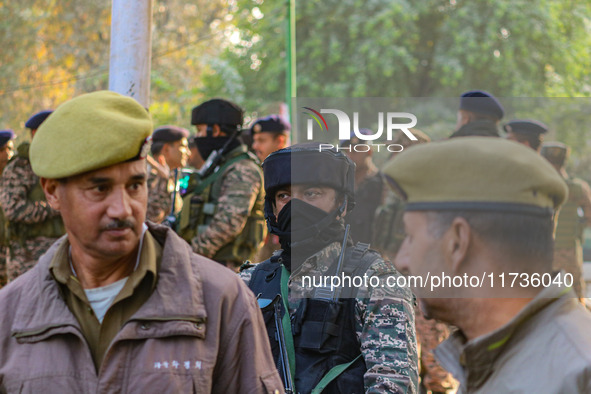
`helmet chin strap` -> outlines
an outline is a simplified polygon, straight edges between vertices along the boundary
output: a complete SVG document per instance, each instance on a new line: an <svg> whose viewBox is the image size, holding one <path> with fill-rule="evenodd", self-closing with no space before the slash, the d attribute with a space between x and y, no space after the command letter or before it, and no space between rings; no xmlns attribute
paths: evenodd
<svg viewBox="0 0 591 394"><path fill-rule="evenodd" d="M348 197L345 193L343 201L339 207L338 210L339 214L337 215L342 218L344 215L344 214L346 211L348 203Z"/></svg>

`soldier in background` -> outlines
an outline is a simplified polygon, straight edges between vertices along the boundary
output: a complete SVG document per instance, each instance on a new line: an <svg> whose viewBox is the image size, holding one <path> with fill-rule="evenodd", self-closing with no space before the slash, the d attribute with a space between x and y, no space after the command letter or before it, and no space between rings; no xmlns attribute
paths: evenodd
<svg viewBox="0 0 591 394"><path fill-rule="evenodd" d="M14 154L14 149L13 140L15 136L14 132L11 130L2 130L0 133L0 177L6 165ZM8 249L5 237L5 226L6 224L4 214L2 210L0 210L0 288L7 284L7 275L6 262Z"/></svg>
<svg viewBox="0 0 591 394"><path fill-rule="evenodd" d="M395 286L395 280L386 285L386 278L396 279L399 274L390 262L383 259L366 244L354 244L346 234L343 218L355 207L354 184L355 165L344 154L333 149L319 152L317 143L305 143L292 146L273 153L263 163L265 179L265 215L272 233L279 235L282 247L281 253L276 253L267 261L245 268L240 275L255 294L260 294L259 300L273 300L280 293L278 316L271 310L263 311L276 364L280 371L285 364L279 348L280 335L274 323L275 318L283 318L284 334L291 371L283 377L286 384L291 374L295 387L293 392L310 393L314 388L325 387L322 393L358 393L367 392L416 393L418 379L416 345L414 329L413 296L409 289ZM352 277L369 277L379 280L374 284L352 289L347 287L332 291L327 288L310 286L303 283L303 277L341 276L340 273ZM338 374L333 368L338 365L342 368ZM339 273L339 260L342 264Z"/></svg>
<svg viewBox="0 0 591 394"><path fill-rule="evenodd" d="M246 260L251 260L264 239L266 229L262 210L263 200L262 175L258 160L237 137L243 122L243 110L232 102L221 99L213 99L193 108L191 122L197 129L196 144L200 154L206 161L190 183L189 189L183 199L183 207L177 223L177 231L192 247L195 252L219 262L235 270Z"/></svg>
<svg viewBox="0 0 591 394"><path fill-rule="evenodd" d="M13 157L14 153L14 145L13 140L16 136L12 130L2 130L0 133L0 176L9 161Z"/></svg>
<svg viewBox="0 0 591 394"><path fill-rule="evenodd" d="M257 119L250 128L250 133L253 139L252 148L255 153L262 163L270 153L284 148L288 146L289 138L290 124L284 120L278 115L271 115L269 116Z"/></svg>
<svg viewBox="0 0 591 394"><path fill-rule="evenodd" d="M174 126L164 126L156 129L152 135L152 148L151 146L152 159L149 163L149 173L148 186L149 194L147 214L147 219L156 223L160 223L164 220L166 216L172 214L172 195L180 174L179 172L183 167L187 165L187 160L190 155L187 138L190 136L188 130ZM175 202L175 212L180 211L182 201L179 195ZM178 171L175 178L175 170Z"/></svg>
<svg viewBox="0 0 591 394"><path fill-rule="evenodd" d="M16 155L8 164L4 170L0 185L0 204L8 221L7 232L9 251L7 262L7 273L9 282L33 267L39 258L57 238L63 235L65 231L62 220L58 212L50 207L46 200L38 178L33 171L29 159L29 149L30 143L24 142L18 146ZM42 111L32 116L25 125L30 131L33 139L37 129L53 111Z"/></svg>
<svg viewBox="0 0 591 394"><path fill-rule="evenodd" d="M591 190L587 182L571 176L566 172L565 167L569 153L569 149L565 144L558 142L547 142L541 148L541 153L554 167L560 174L566 182L569 190L568 198L558 214L555 235L553 270L564 270L573 274L575 292L579 298L585 297L585 282L582 274L583 266L582 245L584 228L591 225Z"/></svg>
<svg viewBox="0 0 591 394"><path fill-rule="evenodd" d="M468 136L486 136L499 137L498 125L504 114L504 109L500 102L491 94L487 92L478 90L464 92L460 99L460 106L457 115L456 131L449 138Z"/></svg>
<svg viewBox="0 0 591 394"><path fill-rule="evenodd" d="M512 120L512 121L504 125L503 128L507 133L506 138L523 144L531 148L537 152L540 152L541 147L543 140L543 136L548 130L547 126L543 123L535 120Z"/></svg>
<svg viewBox="0 0 591 394"><path fill-rule="evenodd" d="M252 149L262 163L268 155L289 145L289 131L291 127L289 123L284 120L278 115L272 115L255 120L250 129L250 134L253 140ZM252 259L253 262L260 262L268 259L276 250L280 249L279 238L273 234L267 234L263 244Z"/></svg>

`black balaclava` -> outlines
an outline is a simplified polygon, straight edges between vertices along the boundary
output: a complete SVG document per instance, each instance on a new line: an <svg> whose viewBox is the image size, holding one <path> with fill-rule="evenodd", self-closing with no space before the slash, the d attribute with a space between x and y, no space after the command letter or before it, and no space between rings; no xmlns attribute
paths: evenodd
<svg viewBox="0 0 591 394"><path fill-rule="evenodd" d="M214 137L209 135L204 137L196 137L194 138L196 146L202 158L206 160L213 151L221 149L224 145L231 137ZM231 141L227 151L231 151L237 147L241 144L240 140L236 139Z"/></svg>
<svg viewBox="0 0 591 394"><path fill-rule="evenodd" d="M203 124L207 125L207 135L204 137L195 137L195 142L201 156L205 161L213 151L221 149L231 136L229 136L242 126L244 111L237 105L230 101L222 99L212 99L201 104L192 109L191 125L196 125ZM213 126L217 124L228 136L224 137L213 137ZM240 141L236 138L227 149L230 151L240 145Z"/></svg>
<svg viewBox="0 0 591 394"><path fill-rule="evenodd" d="M354 206L354 176L355 164L343 154L334 150L319 151L318 144L308 143L295 145L273 153L263 163L266 195L264 209L268 227L270 232L279 236L283 251L282 255L284 265L291 270L291 260L300 262L333 242L342 242L344 234L343 219L336 219ZM328 213L305 202L298 199L291 199L276 216L273 211L275 193L283 186L288 186L293 184L305 184L331 187L344 197L339 207Z"/></svg>

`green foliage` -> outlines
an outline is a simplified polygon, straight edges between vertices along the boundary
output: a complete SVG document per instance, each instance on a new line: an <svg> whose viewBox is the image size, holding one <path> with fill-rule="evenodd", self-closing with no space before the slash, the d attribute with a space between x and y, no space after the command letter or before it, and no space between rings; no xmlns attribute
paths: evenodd
<svg viewBox="0 0 591 394"><path fill-rule="evenodd" d="M296 5L297 90L299 97L455 97L467 89L485 89L500 97L590 97L591 88L591 3L587 0L502 0L480 1L458 0L297 0ZM154 0L153 10L151 111L157 125L174 124L189 128L191 107L214 96L230 98L243 106L251 118L277 111L277 103L285 101L287 60L286 43L288 0ZM92 0L0 0L0 46L6 50L0 60L0 128L13 128L23 138L28 138L22 125L31 114L42 109L53 108L74 95L108 87L110 24L110 3ZM587 117L590 112L585 100L561 103L546 110L516 106L508 111L518 117L540 118L554 128L551 138L562 140L573 147L572 167L591 179L591 150ZM455 121L453 105L440 104L417 109L426 114L422 119L425 129L438 137L449 135Z"/></svg>

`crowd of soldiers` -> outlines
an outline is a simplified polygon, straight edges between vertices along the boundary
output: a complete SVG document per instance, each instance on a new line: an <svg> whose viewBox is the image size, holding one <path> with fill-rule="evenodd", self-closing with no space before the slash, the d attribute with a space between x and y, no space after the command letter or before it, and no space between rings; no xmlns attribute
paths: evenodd
<svg viewBox="0 0 591 394"><path fill-rule="evenodd" d="M0 272L0 306L11 305L0 330L0 392L33 392L44 387L60 387L59 392L117 391L184 392L199 386L207 392L404 393L499 392L590 392L591 338L585 331L591 319L583 305L582 232L591 222L591 191L587 183L566 173L569 148L563 143L542 141L549 127L535 120L515 119L503 125L506 139L498 131L505 112L497 98L484 91L468 91L461 96L455 131L444 141L433 142L424 132L412 128L413 140L401 131L392 142L403 147L380 169L373 163L373 152L350 149L372 130L359 129L338 144L340 149L319 150L315 142L289 146L290 124L278 114L259 118L243 131L244 110L230 100L212 99L192 108L191 121L195 132L171 125L154 128L148 113L132 99L105 91L79 96L51 111L36 113L26 123L32 142L19 145L13 158L13 131L0 131L0 203L3 215ZM426 297L407 286L393 286L389 280L412 274L424 274L441 268L458 275L479 271L572 274L573 290L559 286L508 290L498 300L465 292L452 298ZM376 284L350 287L303 286L303 277L375 277ZM58 373L47 357L74 354ZM86 128L76 123L86 117L101 120ZM144 366L130 365L130 358L148 360ZM535 378L540 369L547 377Z"/></svg>

